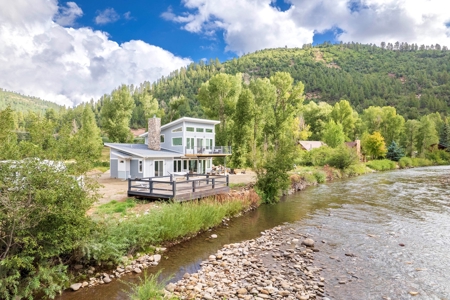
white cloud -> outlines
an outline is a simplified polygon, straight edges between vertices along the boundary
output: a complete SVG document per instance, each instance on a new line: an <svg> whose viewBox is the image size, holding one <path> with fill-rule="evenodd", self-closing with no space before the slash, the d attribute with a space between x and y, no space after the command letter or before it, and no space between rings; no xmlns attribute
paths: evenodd
<svg viewBox="0 0 450 300"><path fill-rule="evenodd" d="M177 57L165 50L141 41L131 41L121 44L110 40L107 33L86 28L73 29L63 27L53 21L58 15L58 5L57 0L14 0L3 6L0 12L0 67L0 87L30 95L70 106L91 99L97 99L102 95L110 92L121 84L138 84L144 81L154 81L174 70L190 63L189 59ZM36 9L31 10L31 1Z"/></svg>
<svg viewBox="0 0 450 300"><path fill-rule="evenodd" d="M115 8L108 8L106 9L98 12L98 14L95 19L96 24L103 25L109 23L113 23L120 19L120 17L114 9Z"/></svg>
<svg viewBox="0 0 450 300"><path fill-rule="evenodd" d="M347 42L351 41L365 43L372 43L404 41L409 43L450 45L450 29L445 24L450 21L449 9L450 5L447 0L286 0L292 5L287 11L282 11L272 6L275 1L271 0L183 0L184 5L187 11L180 15L175 15L170 8L161 17L182 24L182 28L191 32L206 35L223 33L227 50L240 54L265 48L288 46L292 47L301 46L306 43L312 43L315 32L321 33L338 27L344 31L337 39Z"/></svg>
<svg viewBox="0 0 450 300"><path fill-rule="evenodd" d="M75 21L78 17L82 17L83 13L80 7L74 2L68 2L66 3L67 7L60 7L59 12L55 17L55 22L62 26L73 26Z"/></svg>

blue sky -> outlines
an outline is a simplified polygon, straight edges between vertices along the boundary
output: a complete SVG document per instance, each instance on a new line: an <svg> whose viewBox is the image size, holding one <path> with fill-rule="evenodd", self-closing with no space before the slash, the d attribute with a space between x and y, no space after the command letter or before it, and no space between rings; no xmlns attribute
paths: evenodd
<svg viewBox="0 0 450 300"><path fill-rule="evenodd" d="M225 0L70 0L0 0L2 6L0 16L0 88L35 96L69 106L101 97L122 84L138 85L144 81L153 82L175 70L202 59L219 59L223 61L262 49L284 47L301 47L305 44L318 44L328 41L332 42L387 43L404 42L430 45L438 43L442 46L450 46L450 17L448 0Z"/></svg>

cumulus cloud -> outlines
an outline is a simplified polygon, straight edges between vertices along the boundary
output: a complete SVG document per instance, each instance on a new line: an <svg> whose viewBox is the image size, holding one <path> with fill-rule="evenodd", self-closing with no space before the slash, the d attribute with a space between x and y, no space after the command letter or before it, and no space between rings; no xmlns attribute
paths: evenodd
<svg viewBox="0 0 450 300"><path fill-rule="evenodd" d="M107 33L86 28L66 28L55 22L64 10L59 8L56 0L14 0L3 6L0 12L0 67L0 87L45 99L69 106L93 99L97 99L102 95L109 92L121 84L138 84L144 81L154 81L174 70L190 63L189 59L177 57L162 48L148 44L142 41L134 40L121 44L110 40ZM68 4L67 9L72 9L76 7ZM31 1L35 8L31 11Z"/></svg>
<svg viewBox="0 0 450 300"><path fill-rule="evenodd" d="M65 7L60 7L59 12L55 17L55 22L62 26L73 26L75 21L78 17L82 17L83 13L81 9L76 3L72 2L67 2Z"/></svg>
<svg viewBox="0 0 450 300"><path fill-rule="evenodd" d="M185 12L176 16L170 8L161 16L165 19L182 24L182 28L190 32L207 35L216 34L222 34L227 45L226 50L240 54L265 48L289 46L294 47L301 46L306 43L312 43L314 34L321 33L338 28L343 31L336 39L346 42L374 43L404 41L409 43L450 45L450 28L448 27L450 16L447 12L449 5L446 0L316 0L284 0L291 5L289 9L282 11L277 8L274 0L184 0Z"/></svg>
<svg viewBox="0 0 450 300"><path fill-rule="evenodd" d="M114 9L115 8L108 8L102 11L98 11L98 14L95 19L96 24L102 25L110 23L113 23L120 19L120 17Z"/></svg>

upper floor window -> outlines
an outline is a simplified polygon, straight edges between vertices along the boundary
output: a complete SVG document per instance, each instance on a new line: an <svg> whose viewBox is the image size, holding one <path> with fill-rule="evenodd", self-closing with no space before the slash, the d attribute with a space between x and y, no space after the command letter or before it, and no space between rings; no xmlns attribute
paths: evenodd
<svg viewBox="0 0 450 300"><path fill-rule="evenodd" d="M172 146L182 146L182 138L180 137L175 137L177 138L172 138Z"/></svg>
<svg viewBox="0 0 450 300"><path fill-rule="evenodd" d="M181 132L182 131L182 127L180 127L173 129L172 132Z"/></svg>
<svg viewBox="0 0 450 300"><path fill-rule="evenodd" d="M206 132L209 133L213 133L213 129L208 129L207 127Z"/></svg>
<svg viewBox="0 0 450 300"><path fill-rule="evenodd" d="M186 131L189 132L194 132L194 127L186 127Z"/></svg>
<svg viewBox="0 0 450 300"><path fill-rule="evenodd" d="M196 128L196 132L204 132L204 128Z"/></svg>
<svg viewBox="0 0 450 300"><path fill-rule="evenodd" d="M165 136L164 135L160 135L160 142L163 143L164 143L165 139Z"/></svg>

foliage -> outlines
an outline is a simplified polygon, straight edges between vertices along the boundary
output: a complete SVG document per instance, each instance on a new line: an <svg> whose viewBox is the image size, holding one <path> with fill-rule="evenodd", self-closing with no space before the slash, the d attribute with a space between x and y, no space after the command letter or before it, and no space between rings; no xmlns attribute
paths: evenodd
<svg viewBox="0 0 450 300"><path fill-rule="evenodd" d="M335 123L335 121L334 120L330 120L325 126L323 134L322 139L327 145L333 148L335 148L344 143L345 139L345 136L342 124L340 123Z"/></svg>
<svg viewBox="0 0 450 300"><path fill-rule="evenodd" d="M326 173L322 171L316 170L318 171L313 172L313 174L316 179L317 183L325 183L326 181Z"/></svg>
<svg viewBox="0 0 450 300"><path fill-rule="evenodd" d="M386 148L385 144L384 139L378 131L376 131L372 134L366 134L363 138L361 144L363 151L368 155L374 158L377 158L384 157L386 153Z"/></svg>
<svg viewBox="0 0 450 300"><path fill-rule="evenodd" d="M254 97L252 93L249 89L244 89L240 95L238 99L236 107L236 111L233 117L233 130L232 134L233 142L233 154L231 158L232 167L233 166L237 168L242 167L246 167L250 164L247 163L248 156L249 142L251 138L251 132L252 114L251 109L254 105Z"/></svg>
<svg viewBox="0 0 450 300"><path fill-rule="evenodd" d="M131 293L128 294L130 300L159 300L168 299L170 298L165 297L164 288L170 278L160 282L157 280L160 276L161 271L159 271L155 274L148 275L147 273L144 273L144 279L140 278L140 284L129 283L129 285L132 289ZM169 300L174 300L178 298L174 297Z"/></svg>
<svg viewBox="0 0 450 300"><path fill-rule="evenodd" d="M432 151L427 152L425 156L426 158L427 159L432 161L433 163L441 165L448 164L450 163L450 153L444 150L433 149Z"/></svg>
<svg viewBox="0 0 450 300"><path fill-rule="evenodd" d="M356 122L358 117L356 112L354 112L350 104L347 100L341 100L335 104L331 113L331 117L333 121L337 124L341 124L343 131L345 135L344 140L353 140L355 136L355 130ZM343 141L342 142L337 144L341 144ZM334 146L329 145L332 147ZM325 136L324 139L325 141Z"/></svg>
<svg viewBox="0 0 450 300"><path fill-rule="evenodd" d="M392 161L387 159L382 159L384 160L373 160L366 163L366 165L370 168L374 170L381 171L391 170L396 169L396 163Z"/></svg>
<svg viewBox="0 0 450 300"><path fill-rule="evenodd" d="M347 168L345 170L345 174L350 177L353 176L357 176L368 173L368 170L365 164L363 163L357 163L351 165Z"/></svg>
<svg viewBox="0 0 450 300"><path fill-rule="evenodd" d="M415 167L429 166L433 165L433 162L428 159L424 158L420 158L419 157L415 158L412 158L412 166Z"/></svg>
<svg viewBox="0 0 450 300"><path fill-rule="evenodd" d="M89 233L91 221L85 214L96 198L95 187L87 178L82 184L69 174L63 164L35 159L27 159L22 161L6 162L0 164L0 259L0 298L10 299L12 295L22 298L31 297L34 293L43 292L46 296L53 297L57 291L61 290L66 281L65 268L61 264L69 258L73 252Z"/></svg>
<svg viewBox="0 0 450 300"><path fill-rule="evenodd" d="M327 162L330 166L343 170L349 167L350 165L355 164L359 161L358 158L357 154L355 150L350 148L345 145L341 145L340 147L336 148L331 156L328 160Z"/></svg>
<svg viewBox="0 0 450 300"><path fill-rule="evenodd" d="M127 210L127 209L132 208L136 206L136 202L131 197L124 202L119 202L115 200L113 200L110 202L101 205L96 208L96 212L100 214L107 214L120 213L124 214Z"/></svg>
<svg viewBox="0 0 450 300"><path fill-rule="evenodd" d="M431 145L439 143L439 139L437 131L435 127L435 123L431 119L429 116L424 116L420 119L420 123L417 131L416 142L416 148L418 151L420 156L424 156L426 151L430 149Z"/></svg>
<svg viewBox="0 0 450 300"><path fill-rule="evenodd" d="M392 141L387 150L386 157L386 158L391 160L394 161L399 161L404 155L403 150L399 147L395 141Z"/></svg>
<svg viewBox="0 0 450 300"><path fill-rule="evenodd" d="M7 109L0 111L0 160L4 160L13 159L17 158L17 136L14 132L15 128L14 119L14 113L10 107L5 108Z"/></svg>
<svg viewBox="0 0 450 300"><path fill-rule="evenodd" d="M413 162L411 158L409 157L402 157L398 162L400 168L408 168L413 167Z"/></svg>
<svg viewBox="0 0 450 300"><path fill-rule="evenodd" d="M303 151L302 150L300 159L298 162L303 165L308 166L322 166L326 165L332 156L334 152L332 148L324 146L323 147L311 149L310 151Z"/></svg>
<svg viewBox="0 0 450 300"><path fill-rule="evenodd" d="M416 142L418 134L418 130L420 123L418 120L408 120L405 124L404 132L402 140L402 145L406 152L406 154L410 156L410 157L414 156L414 154L416 150Z"/></svg>
<svg viewBox="0 0 450 300"><path fill-rule="evenodd" d="M64 107L57 104L49 101L43 100L39 98L31 96L27 96L17 93L11 91L7 91L0 88L0 110L3 110L9 107L13 110L17 112L25 113L27 112L42 113L49 109L53 109L57 111L62 110Z"/></svg>

